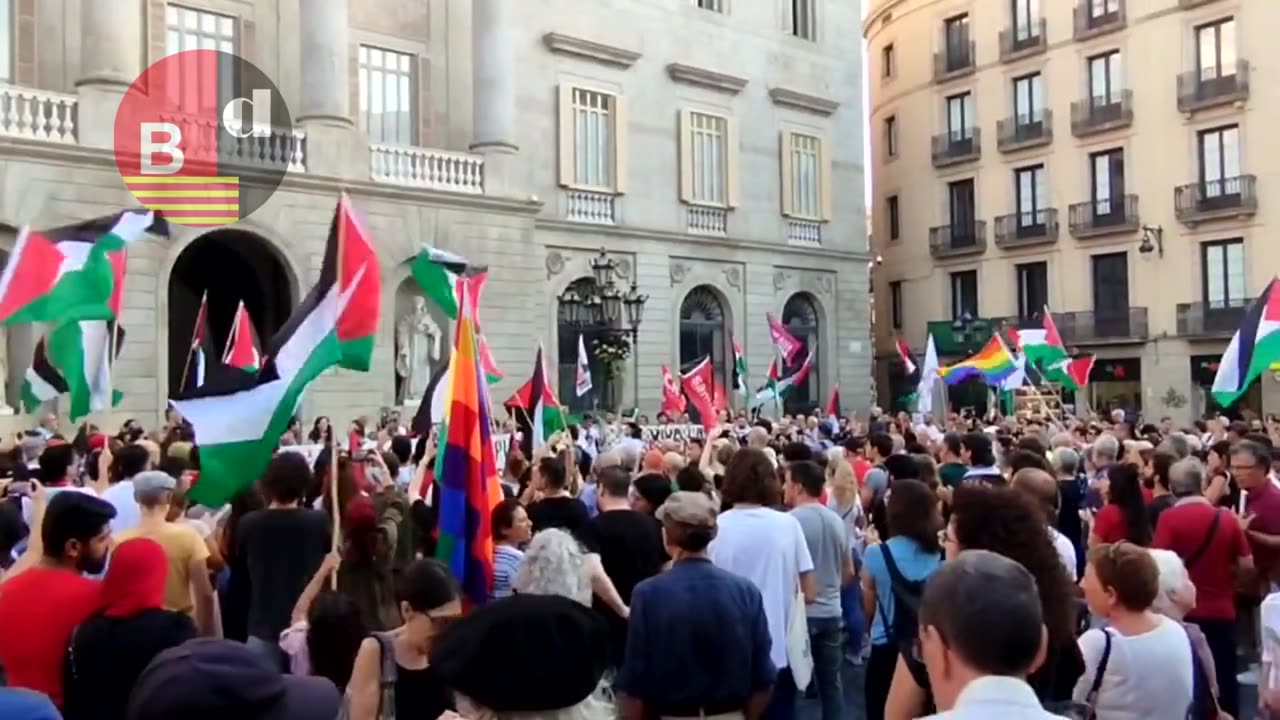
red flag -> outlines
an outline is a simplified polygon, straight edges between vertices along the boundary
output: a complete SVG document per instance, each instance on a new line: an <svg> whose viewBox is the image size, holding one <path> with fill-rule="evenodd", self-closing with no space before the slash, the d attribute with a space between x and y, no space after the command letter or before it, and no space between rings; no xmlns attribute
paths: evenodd
<svg viewBox="0 0 1280 720"><path fill-rule="evenodd" d="M239 369L256 373L261 365L261 360L256 345L254 329L249 315L242 300L238 306L232 322L231 329L223 355L223 364Z"/></svg>
<svg viewBox="0 0 1280 720"><path fill-rule="evenodd" d="M687 372L682 375L682 388L687 397L692 401L701 418L703 426L709 430L714 428L718 423L714 400L713 377L712 365L710 358L706 357Z"/></svg>
<svg viewBox="0 0 1280 720"><path fill-rule="evenodd" d="M828 417L833 418L839 418L840 414L840 400L839 385L838 383L833 386L828 404L827 413Z"/></svg>
<svg viewBox="0 0 1280 720"><path fill-rule="evenodd" d="M772 342L787 363L792 362L796 356L803 350L802 343L790 333L780 321L771 313L767 313L766 317L769 325Z"/></svg>
<svg viewBox="0 0 1280 720"><path fill-rule="evenodd" d="M718 377L714 380L714 395L713 399L715 408L717 412L717 417L720 412L727 412L729 408L727 394L723 385Z"/></svg>
<svg viewBox="0 0 1280 720"><path fill-rule="evenodd" d="M902 338L898 337L896 341L897 350L904 366L906 375L911 375L915 373L917 367L912 356L910 349Z"/></svg>
<svg viewBox="0 0 1280 720"><path fill-rule="evenodd" d="M663 385L663 402L660 410L665 413L679 415L684 413L686 408L686 401L679 386L675 382L667 365L661 365Z"/></svg>

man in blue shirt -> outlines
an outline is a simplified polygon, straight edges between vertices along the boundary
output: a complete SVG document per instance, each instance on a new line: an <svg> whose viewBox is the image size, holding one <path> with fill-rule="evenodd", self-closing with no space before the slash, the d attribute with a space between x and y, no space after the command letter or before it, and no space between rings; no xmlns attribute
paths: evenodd
<svg viewBox="0 0 1280 720"><path fill-rule="evenodd" d="M777 671L770 658L771 643L761 593L749 580L713 566L705 551L716 533L716 507L703 493L676 492L656 512L663 525L664 544L673 562L671 570L639 583L632 593L625 659L615 684L623 719L631 720L653 717L705 717L742 712L749 720L763 716Z"/></svg>

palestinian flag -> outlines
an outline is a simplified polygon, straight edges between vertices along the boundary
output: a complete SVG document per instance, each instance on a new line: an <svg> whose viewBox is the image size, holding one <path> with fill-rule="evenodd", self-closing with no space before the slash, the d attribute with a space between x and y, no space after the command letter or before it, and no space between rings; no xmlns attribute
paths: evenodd
<svg viewBox="0 0 1280 720"><path fill-rule="evenodd" d="M1042 328L1010 328L1007 332L1014 349L1022 353L1030 363L1039 368L1044 369L1068 357L1067 351L1053 320L1049 309L1046 305L1041 314Z"/></svg>
<svg viewBox="0 0 1280 720"><path fill-rule="evenodd" d="M181 383L183 392L202 386L205 382L208 361L207 346L211 342L208 320L208 295L207 290L202 297L193 329L189 352L185 364Z"/></svg>
<svg viewBox="0 0 1280 720"><path fill-rule="evenodd" d="M230 381L210 382L191 395L170 401L193 426L201 455L201 476L189 495L195 503L217 508L256 482L265 469L311 382L330 367L366 368L380 314L380 267L372 245L357 223L345 194L338 204L318 282L267 346L267 360L257 376L239 372L240 384Z"/></svg>
<svg viewBox="0 0 1280 720"><path fill-rule="evenodd" d="M255 374L259 369L261 359L257 348L256 335L251 319L243 301L240 301L234 316L227 342L222 359L224 365Z"/></svg>
<svg viewBox="0 0 1280 720"><path fill-rule="evenodd" d="M533 375L504 405L516 418L522 434L522 449L526 458L532 458L534 451L546 444L546 438L558 430L566 429L565 412L560 405L548 380L544 362L543 348L539 344Z"/></svg>
<svg viewBox="0 0 1280 720"><path fill-rule="evenodd" d="M410 273L426 296L444 311L449 320L457 320L459 312L458 278L470 276L486 272L486 267L474 264L460 255L427 246L414 258L410 265Z"/></svg>
<svg viewBox="0 0 1280 720"><path fill-rule="evenodd" d="M1095 362L1095 357L1091 355L1084 355L1060 360L1046 368L1041 376L1047 382L1060 384L1064 389L1075 391L1083 389L1087 384Z"/></svg>
<svg viewBox="0 0 1280 720"><path fill-rule="evenodd" d="M906 376L911 376L916 372L917 366L910 350L908 346L902 338L898 337L896 340L896 347L900 358L903 364Z"/></svg>
<svg viewBox="0 0 1280 720"><path fill-rule="evenodd" d="M110 325L115 327L114 354L118 358L126 332L117 324L104 321L78 321L58 325L38 341L31 366L25 373L21 396L24 411L33 412L46 402L64 394L70 394L68 414L73 422L107 408L109 399L112 406L119 404L123 394L112 390L110 375L112 363L108 361L113 348L110 338Z"/></svg>
<svg viewBox="0 0 1280 720"><path fill-rule="evenodd" d="M833 386L827 407L827 417L833 420L838 419L841 414L840 407L841 403L840 398L839 384L838 383Z"/></svg>
<svg viewBox="0 0 1280 720"><path fill-rule="evenodd" d="M167 236L167 224L150 210L128 210L113 215L48 230L22 229L0 279L0 324L35 323L64 323L82 320L116 320L121 308L127 246L149 232Z"/></svg>
<svg viewBox="0 0 1280 720"><path fill-rule="evenodd" d="M816 346L811 348L809 353L801 365L790 375L785 378L777 378L776 361L770 365L770 375L767 384L759 389L750 404L751 408L757 408L768 402L775 402L786 395L790 390L804 381L811 371L815 360Z"/></svg>
<svg viewBox="0 0 1280 720"><path fill-rule="evenodd" d="M747 377L747 368L745 358L740 345L735 337L732 342L734 355L733 376L733 381L734 391L744 396L748 394Z"/></svg>
<svg viewBox="0 0 1280 720"><path fill-rule="evenodd" d="M1230 342L1220 361L1212 388L1212 393L1216 401L1223 406L1230 406L1245 392L1255 379L1265 372L1280 359L1280 279L1273 278L1261 294L1246 310L1242 323Z"/></svg>

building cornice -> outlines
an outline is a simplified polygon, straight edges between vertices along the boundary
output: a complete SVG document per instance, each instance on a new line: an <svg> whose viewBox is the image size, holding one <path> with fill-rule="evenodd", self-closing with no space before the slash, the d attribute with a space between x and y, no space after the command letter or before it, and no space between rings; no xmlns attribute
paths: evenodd
<svg viewBox="0 0 1280 720"><path fill-rule="evenodd" d="M638 52L594 41L549 31L543 37L543 43L551 52L568 55L622 68L630 68L642 55Z"/></svg>
<svg viewBox="0 0 1280 720"><path fill-rule="evenodd" d="M743 90L748 83L748 79L694 66L678 63L667 64L667 71L670 78L674 81L725 92L736 95Z"/></svg>
<svg viewBox="0 0 1280 720"><path fill-rule="evenodd" d="M775 87L769 89L769 94L774 104L804 111L828 117L835 113L840 104L836 101L830 99L785 88Z"/></svg>
<svg viewBox="0 0 1280 720"><path fill-rule="evenodd" d="M344 190L358 196L442 207L490 211L533 216L542 210L543 202L532 196L518 198L448 192L421 188L410 188L364 180L300 173L288 173L280 183L280 189L334 195ZM3 137L0 141L0 162L31 161L64 165L79 169L118 171L114 154L106 149ZM120 189L126 189L122 178L119 183Z"/></svg>
<svg viewBox="0 0 1280 720"><path fill-rule="evenodd" d="M835 259L853 262L869 262L872 256L870 252L819 248L804 248L772 243L731 238L688 234L648 228L621 226L606 226L539 217L535 224L537 230L559 231L575 235L587 236L581 247L587 249L598 249L600 235L627 239L646 240L658 240L677 243L688 243L700 246L712 246L728 250L745 250L776 254L784 251L791 257L806 257Z"/></svg>

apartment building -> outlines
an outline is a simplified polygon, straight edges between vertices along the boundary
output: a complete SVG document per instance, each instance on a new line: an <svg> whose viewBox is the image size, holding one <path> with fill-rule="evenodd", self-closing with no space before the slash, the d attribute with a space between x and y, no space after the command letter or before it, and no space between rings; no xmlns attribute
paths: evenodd
<svg viewBox="0 0 1280 720"><path fill-rule="evenodd" d="M113 117L125 90L144 68L167 55L195 48L231 51L260 67L282 92L295 120L243 154L289 172L275 194L247 220L211 230L174 225L170 239L142 241L130 250L123 322L128 334L114 376L126 399L118 414L156 419L181 381L200 298L208 292L211 331L221 343L239 300L245 301L259 337L270 337L315 280L337 192L347 190L379 245L384 281L384 311L372 373L331 372L309 393L302 412L344 418L383 407L415 408L422 387L397 374L398 328L417 333L407 263L424 244L457 252L491 268L480 321L505 380L491 391L502 400L531 372L535 348L543 342L567 403L658 406L661 368L711 355L721 383L728 388L735 339L761 374L772 354L763 316L776 312L817 351L818 369L796 401L820 405L829 385L844 380L845 394L856 406L870 403L871 358L862 148L861 60L846 43L861 22L856 9L835 0L632 0L599 4L568 0L116 0L0 0L0 249L11 249L16 227L52 226L134 205L111 156ZM629 344L632 360L596 369L597 396L575 398L572 370L579 335ZM13 407L40 328L15 327L2 334L6 404ZM449 323L437 315L435 335L447 338L428 362L447 363ZM620 312L624 301L647 298L638 327Z"/></svg>
<svg viewBox="0 0 1280 720"><path fill-rule="evenodd" d="M1036 324L1046 304L1070 349L1097 357L1086 400L1095 408L1122 407L1185 420L1217 408L1208 392L1221 355L1247 304L1280 269L1264 223L1280 196L1280 164L1267 149L1266 118L1280 109L1280 84L1265 82L1280 62L1280 52L1268 48L1268 31L1280 26L1280 4L1257 0L876 0L863 23L868 50L875 251L884 259L875 272L877 375L882 403L901 395L902 372L892 345L897 335L921 351L930 332L945 362L973 352L1000 326ZM1241 402L1241 408L1280 410L1280 379L1267 376Z"/></svg>

